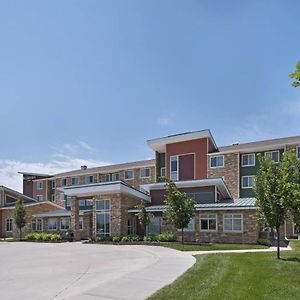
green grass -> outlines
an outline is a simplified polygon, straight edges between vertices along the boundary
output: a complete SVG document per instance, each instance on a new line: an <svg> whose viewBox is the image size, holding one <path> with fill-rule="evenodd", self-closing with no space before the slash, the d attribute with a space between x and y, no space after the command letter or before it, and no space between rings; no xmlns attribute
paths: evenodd
<svg viewBox="0 0 300 300"><path fill-rule="evenodd" d="M165 243L160 245L166 247L181 251L199 251L220 250L231 250L250 249L265 249L269 247L261 245L245 244L190 244L172 243Z"/></svg>
<svg viewBox="0 0 300 300"><path fill-rule="evenodd" d="M300 299L300 241L291 241L292 251L281 251L282 260L276 260L276 252L268 253L219 254L198 255L196 264L179 278L172 284L162 289L148 299L151 300L170 299L174 300L178 299L217 300L256 299L281 300Z"/></svg>

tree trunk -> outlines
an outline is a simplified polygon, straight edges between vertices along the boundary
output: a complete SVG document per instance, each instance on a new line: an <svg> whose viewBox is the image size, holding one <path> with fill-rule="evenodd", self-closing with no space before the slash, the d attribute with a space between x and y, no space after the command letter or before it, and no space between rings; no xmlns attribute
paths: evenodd
<svg viewBox="0 0 300 300"><path fill-rule="evenodd" d="M277 235L277 259L280 259L280 232L279 234L280 227L278 227L280 226L276 227Z"/></svg>
<svg viewBox="0 0 300 300"><path fill-rule="evenodd" d="M182 227L181 231L182 235L182 241L181 241L183 245L184 243L184 229Z"/></svg>
<svg viewBox="0 0 300 300"><path fill-rule="evenodd" d="M20 242L22 238L22 228L19 228L20 234Z"/></svg>

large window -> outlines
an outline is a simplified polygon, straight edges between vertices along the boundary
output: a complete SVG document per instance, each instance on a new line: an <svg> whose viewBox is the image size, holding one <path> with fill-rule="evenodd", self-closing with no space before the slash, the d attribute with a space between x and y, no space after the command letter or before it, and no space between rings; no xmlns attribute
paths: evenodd
<svg viewBox="0 0 300 300"><path fill-rule="evenodd" d="M242 176L242 189L249 189L254 187L254 176Z"/></svg>
<svg viewBox="0 0 300 300"><path fill-rule="evenodd" d="M70 218L68 217L63 217L65 218L61 218L60 223L60 229L63 230L68 230L70 227Z"/></svg>
<svg viewBox="0 0 300 300"><path fill-rule="evenodd" d="M279 162L280 156L278 149L277 151L273 151L265 152L265 156L266 158L270 158L275 162Z"/></svg>
<svg viewBox="0 0 300 300"><path fill-rule="evenodd" d="M112 173L111 176L111 181L118 181L119 179L119 173Z"/></svg>
<svg viewBox="0 0 300 300"><path fill-rule="evenodd" d="M33 231L42 231L42 219L33 219L31 225L32 232Z"/></svg>
<svg viewBox="0 0 300 300"><path fill-rule="evenodd" d="M85 184L89 184L93 183L94 178L93 177L92 175L87 175L89 176L85 176Z"/></svg>
<svg viewBox="0 0 300 300"><path fill-rule="evenodd" d="M150 171L151 173L150 168L141 168L140 171L140 176L141 178L145 178L150 177Z"/></svg>
<svg viewBox="0 0 300 300"><path fill-rule="evenodd" d="M204 215L200 215L200 230L203 231L217 231L217 215L215 214L202 214Z"/></svg>
<svg viewBox="0 0 300 300"><path fill-rule="evenodd" d="M92 206L93 204L93 200L91 199L83 199L79 200L79 206L81 207Z"/></svg>
<svg viewBox="0 0 300 300"><path fill-rule="evenodd" d="M38 202L42 202L43 200L43 195L36 195L36 199Z"/></svg>
<svg viewBox="0 0 300 300"><path fill-rule="evenodd" d="M37 183L36 181L36 186L38 190L43 189L43 181L38 181Z"/></svg>
<svg viewBox="0 0 300 300"><path fill-rule="evenodd" d="M67 184L67 179L66 178L62 178L61 181L61 186L66 186Z"/></svg>
<svg viewBox="0 0 300 300"><path fill-rule="evenodd" d="M170 159L170 174L171 180L176 181L180 178L178 178L179 171L178 168L179 170L179 161L178 156L171 156Z"/></svg>
<svg viewBox="0 0 300 300"><path fill-rule="evenodd" d="M101 235L110 235L110 200L96 200L96 234Z"/></svg>
<svg viewBox="0 0 300 300"><path fill-rule="evenodd" d="M219 156L214 156L210 157L210 167L213 168L219 168L224 167L224 156L222 155L217 155Z"/></svg>
<svg viewBox="0 0 300 300"><path fill-rule="evenodd" d="M12 232L13 230L13 219L9 218L10 219L6 219L6 226L5 229L6 227L6 232Z"/></svg>
<svg viewBox="0 0 300 300"><path fill-rule="evenodd" d="M134 171L132 170L129 170L125 171L125 172L124 176L125 180L129 180L134 178Z"/></svg>
<svg viewBox="0 0 300 300"><path fill-rule="evenodd" d="M161 217L152 217L149 224L147 227L147 234L149 235L153 235L153 236L157 235L161 233L162 219Z"/></svg>
<svg viewBox="0 0 300 300"><path fill-rule="evenodd" d="M250 166L255 166L255 154L253 153L249 154L243 154L242 157L242 165L243 167Z"/></svg>
<svg viewBox="0 0 300 300"><path fill-rule="evenodd" d="M72 180L72 185L78 185L79 183L79 178L77 177L73 177Z"/></svg>
<svg viewBox="0 0 300 300"><path fill-rule="evenodd" d="M48 221L48 230L51 231L56 231L57 229L57 218L49 218Z"/></svg>
<svg viewBox="0 0 300 300"><path fill-rule="evenodd" d="M224 214L223 225L223 230L227 232L242 232L243 230L243 218L242 214Z"/></svg>

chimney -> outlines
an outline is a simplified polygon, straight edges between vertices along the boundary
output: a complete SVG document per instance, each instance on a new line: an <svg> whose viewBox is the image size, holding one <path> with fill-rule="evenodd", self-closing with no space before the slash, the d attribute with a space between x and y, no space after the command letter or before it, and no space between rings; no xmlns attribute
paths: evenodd
<svg viewBox="0 0 300 300"><path fill-rule="evenodd" d="M86 164L85 166L84 164L82 167L81 165L81 170L86 170L87 168Z"/></svg>

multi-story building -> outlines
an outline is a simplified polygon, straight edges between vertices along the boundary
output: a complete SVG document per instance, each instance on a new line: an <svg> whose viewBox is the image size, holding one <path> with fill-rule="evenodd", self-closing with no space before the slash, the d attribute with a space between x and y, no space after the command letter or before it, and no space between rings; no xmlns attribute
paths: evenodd
<svg viewBox="0 0 300 300"><path fill-rule="evenodd" d="M148 211L153 213L154 217L147 229L147 234L156 234L165 230L171 230L176 232L164 217L166 188L161 177L167 177L174 181L180 190L186 192L195 202L195 214L186 230L185 235L190 241L209 242L255 243L259 236L260 229L257 223L255 201L253 188L254 178L259 168L258 155L270 156L276 163L280 161L283 151L293 149L300 160L300 136L218 147L208 129L149 140L148 145L155 152L155 159L94 168L83 166L78 170L52 175L28 173L23 173L24 194L41 207L38 211L30 212L31 218L26 230L59 231L63 233L68 229L72 229L76 239L100 235L109 235L118 236L137 233L144 234L138 223L136 215L136 206L141 200L146 202ZM288 221L281 227L285 236L297 235L292 222ZM3 229L2 235L8 235ZM2 218L2 224L6 223Z"/></svg>

